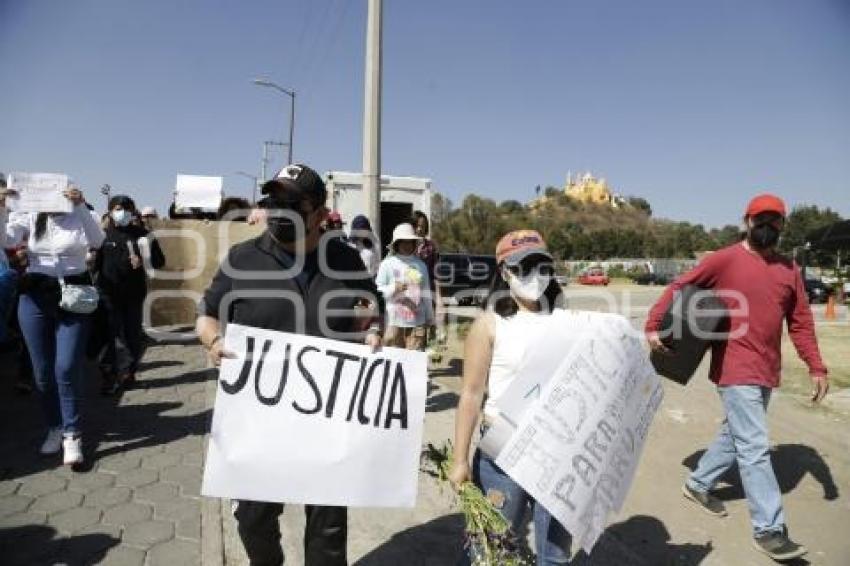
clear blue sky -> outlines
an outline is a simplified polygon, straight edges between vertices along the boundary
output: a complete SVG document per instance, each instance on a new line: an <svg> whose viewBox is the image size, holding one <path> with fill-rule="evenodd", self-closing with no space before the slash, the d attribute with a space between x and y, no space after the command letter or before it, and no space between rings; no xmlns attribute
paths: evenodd
<svg viewBox="0 0 850 566"><path fill-rule="evenodd" d="M647 197L658 216L719 225L738 220L748 196L761 189L773 189L793 204L816 203L850 216L850 3L846 0L683 0L415 1L386 0L384 11L383 173L432 177L436 187L458 203L469 191L496 199L530 200L536 185L562 185L567 171L590 170L604 177L620 192ZM321 170L360 170L366 0L270 0L241 2L217 0L0 0L0 170L68 172L93 196L102 182L135 196L138 203L166 207L177 173L228 175L240 169L258 173L262 140L285 137L289 99L250 83L259 74L297 91L295 157ZM250 194L250 179L229 175L225 181L230 193Z"/></svg>

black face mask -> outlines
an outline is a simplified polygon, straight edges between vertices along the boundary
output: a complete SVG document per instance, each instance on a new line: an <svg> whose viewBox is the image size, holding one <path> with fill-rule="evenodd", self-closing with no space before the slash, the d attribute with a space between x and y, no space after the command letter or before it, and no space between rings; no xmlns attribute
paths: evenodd
<svg viewBox="0 0 850 566"><path fill-rule="evenodd" d="M750 228L749 238L750 242L757 247L763 249L771 248L778 243L781 231L771 224L760 224Z"/></svg>
<svg viewBox="0 0 850 566"><path fill-rule="evenodd" d="M289 216L280 216L276 217L272 216L267 219L267 229L271 236L278 242L284 244L290 244L296 241L298 234L296 227L296 220ZM305 237L309 232L306 219L304 214L298 212L303 228L302 232Z"/></svg>
<svg viewBox="0 0 850 566"><path fill-rule="evenodd" d="M296 228L291 219L283 218L269 218L267 221L267 229L270 234L277 242L285 244L293 243L296 238Z"/></svg>

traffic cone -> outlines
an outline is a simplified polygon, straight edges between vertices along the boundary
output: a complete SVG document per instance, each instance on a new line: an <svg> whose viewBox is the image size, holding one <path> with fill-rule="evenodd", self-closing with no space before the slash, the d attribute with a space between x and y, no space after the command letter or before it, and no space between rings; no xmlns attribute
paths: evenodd
<svg viewBox="0 0 850 566"><path fill-rule="evenodd" d="M828 297L825 314L825 318L828 320L835 320L837 317L836 312L835 295L831 293Z"/></svg>

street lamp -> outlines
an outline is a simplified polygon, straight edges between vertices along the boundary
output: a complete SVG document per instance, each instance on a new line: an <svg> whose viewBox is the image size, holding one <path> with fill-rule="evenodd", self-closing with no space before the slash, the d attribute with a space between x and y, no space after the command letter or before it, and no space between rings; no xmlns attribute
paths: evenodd
<svg viewBox="0 0 850 566"><path fill-rule="evenodd" d="M236 171L232 174L242 176L250 179L253 181L252 198L252 203L256 205L257 195L257 190L259 182L258 181L258 177L243 171Z"/></svg>
<svg viewBox="0 0 850 566"><path fill-rule="evenodd" d="M288 153L288 164L293 164L293 144L294 126L295 98L296 94L294 90L287 89L273 82L263 78L257 78L252 81L256 85L272 88L290 97L291 102L290 109L289 134Z"/></svg>
<svg viewBox="0 0 850 566"><path fill-rule="evenodd" d="M111 187L108 183L104 183L106 184L103 184L100 190L101 194L105 197L107 204L107 212L109 208L109 202L111 194Z"/></svg>

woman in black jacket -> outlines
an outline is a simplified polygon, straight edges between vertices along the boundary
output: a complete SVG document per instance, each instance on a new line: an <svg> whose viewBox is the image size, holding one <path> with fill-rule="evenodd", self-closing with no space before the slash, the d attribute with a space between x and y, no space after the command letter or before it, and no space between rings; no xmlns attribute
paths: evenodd
<svg viewBox="0 0 850 566"><path fill-rule="evenodd" d="M142 257L143 251L150 254L150 265L157 270L164 265L165 259L158 243L151 233L139 222L133 222L138 215L134 201L126 195L116 195L110 199L105 231L106 237L96 261L97 284L101 292L101 301L108 320L109 334L100 362L103 379L103 392L109 395L132 385L140 361L144 351L142 322L143 318L143 305L147 291L146 275Z"/></svg>

